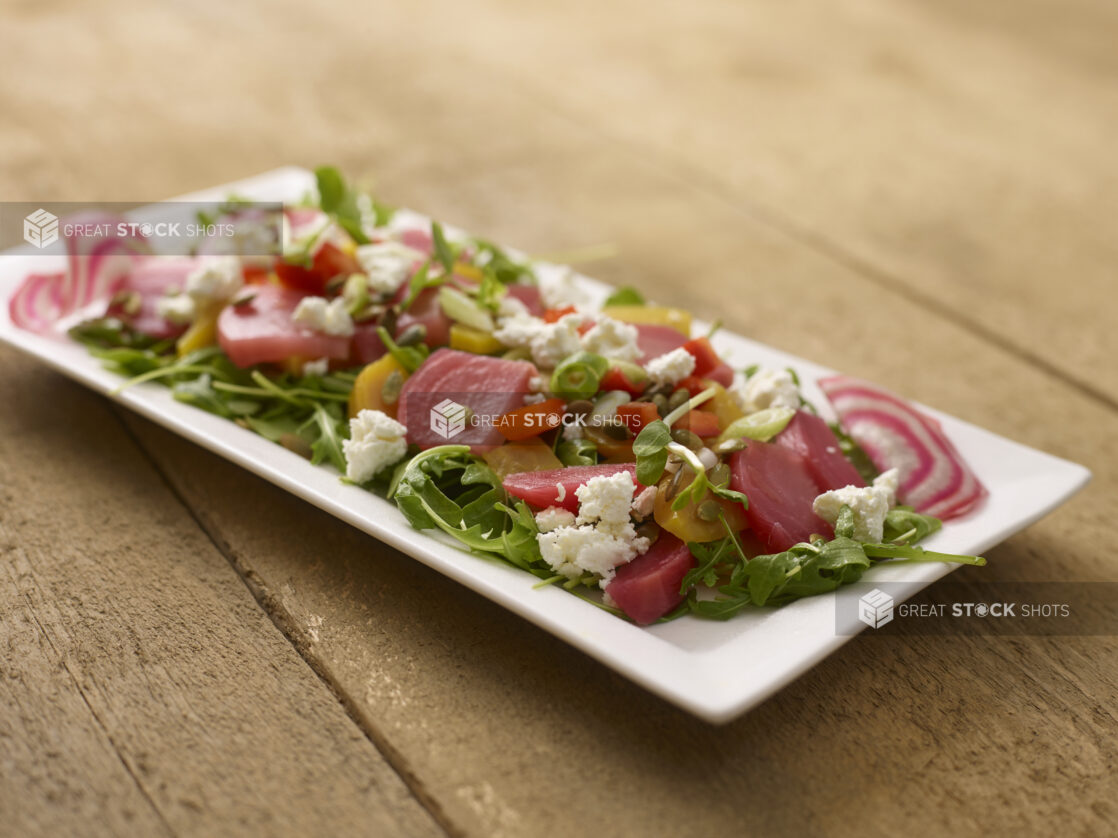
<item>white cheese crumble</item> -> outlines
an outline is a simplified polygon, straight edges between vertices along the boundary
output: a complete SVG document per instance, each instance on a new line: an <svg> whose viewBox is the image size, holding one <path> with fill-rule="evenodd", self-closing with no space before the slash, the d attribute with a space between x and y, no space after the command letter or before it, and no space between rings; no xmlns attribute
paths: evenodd
<svg viewBox="0 0 1118 838"><path fill-rule="evenodd" d="M731 394L747 414L770 408L787 408L795 410L799 408L801 403L799 390L790 371L783 369L764 369L758 371L746 381L735 383L730 390Z"/></svg>
<svg viewBox="0 0 1118 838"><path fill-rule="evenodd" d="M528 349L538 367L552 369L565 358L581 349L583 344L578 330L585 318L578 314L567 314L554 323L547 323L541 318L520 312L504 317L498 317L498 327L493 333L495 338L507 347Z"/></svg>
<svg viewBox="0 0 1118 838"><path fill-rule="evenodd" d="M215 256L203 259L185 278L185 288L179 293L162 297L156 303L156 312L168 322L183 325L193 322L202 310L229 301L243 285L242 261L236 256Z"/></svg>
<svg viewBox="0 0 1118 838"><path fill-rule="evenodd" d="M836 522L842 506L849 506L854 516L854 540L866 543L876 543L882 540L885 517L889 510L895 505L899 474L897 469L890 469L877 477L871 487L858 487L851 485L819 495L812 504L814 513L833 526Z"/></svg>
<svg viewBox="0 0 1118 838"><path fill-rule="evenodd" d="M195 319L196 313L196 305L194 300L186 294L179 293L171 296L160 297L156 302L156 308L158 315L168 322L178 325L187 325Z"/></svg>
<svg viewBox="0 0 1118 838"><path fill-rule="evenodd" d="M645 367L653 384L657 386L674 385L691 374L695 368L695 357L681 347L650 360Z"/></svg>
<svg viewBox="0 0 1118 838"><path fill-rule="evenodd" d="M600 577L600 586L604 588L613 577L617 567L646 552L649 546L649 539L637 536L629 516L635 485L629 472L619 472L614 475L595 477L576 490L580 505L578 514L571 523L557 526L539 534L537 538L542 556L552 569L569 578L576 578L590 572Z"/></svg>
<svg viewBox="0 0 1118 838"><path fill-rule="evenodd" d="M400 242L390 240L378 243L362 245L356 248L355 257L367 277L370 289L379 294L391 294L397 291L408 278L415 263L424 259L426 255Z"/></svg>
<svg viewBox="0 0 1118 838"><path fill-rule="evenodd" d="M541 276L539 285L541 292L541 298L545 306L554 309L572 305L578 308L586 307L589 302L586 294L578 285L574 272L569 269L564 269L558 277Z"/></svg>
<svg viewBox="0 0 1118 838"><path fill-rule="evenodd" d="M494 332L494 337L506 346L513 348L528 347L533 339L542 327L546 325L542 319L533 316L525 312L503 317L498 316L498 327Z"/></svg>
<svg viewBox="0 0 1118 838"><path fill-rule="evenodd" d="M309 296L300 300L291 316L292 322L310 329L334 336L352 336L355 331L354 323L347 310L345 300L339 297L329 301L323 297Z"/></svg>
<svg viewBox="0 0 1118 838"><path fill-rule="evenodd" d="M637 343L639 334L638 329L633 325L607 317L601 317L592 328L583 335L581 341L582 349L612 359L633 362L643 354Z"/></svg>
<svg viewBox="0 0 1118 838"><path fill-rule="evenodd" d="M537 527L541 533L550 532L560 527L573 525L576 518L575 514L561 507L555 506L550 506L535 515L535 519Z"/></svg>
<svg viewBox="0 0 1118 838"><path fill-rule="evenodd" d="M302 376L324 376L328 374L329 370L329 359L324 357L319 359L305 362L302 367Z"/></svg>
<svg viewBox="0 0 1118 838"><path fill-rule="evenodd" d="M403 458L407 451L406 427L380 410L363 409L349 423L351 437L342 443L347 466L345 476L357 483L363 483L371 479L383 469L396 463Z"/></svg>
<svg viewBox="0 0 1118 838"><path fill-rule="evenodd" d="M234 256L219 256L206 259L186 277L185 293L199 303L208 302L221 302L231 299L243 285L243 274L240 260Z"/></svg>
<svg viewBox="0 0 1118 838"><path fill-rule="evenodd" d="M499 323L506 319L520 317L531 317L528 307L519 299L509 294L507 294L499 299L496 316Z"/></svg>

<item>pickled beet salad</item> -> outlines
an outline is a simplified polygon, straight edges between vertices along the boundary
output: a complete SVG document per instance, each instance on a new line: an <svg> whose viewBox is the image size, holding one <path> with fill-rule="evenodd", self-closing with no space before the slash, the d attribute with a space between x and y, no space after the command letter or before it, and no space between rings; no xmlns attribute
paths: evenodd
<svg viewBox="0 0 1118 838"><path fill-rule="evenodd" d="M933 418L875 384L838 375L817 382L828 404L808 403L793 369L732 368L708 334L694 334L689 312L652 304L628 287L594 303L571 273L535 266L482 239L446 234L439 224L391 210L347 185L335 169L317 170L318 193L282 211L282 253L266 258L231 255L146 256L143 241L110 238L72 250L66 273L29 276L10 304L14 323L41 332L63 329L132 385L153 380L169 387L176 399L227 418L310 460L333 466L348 481L392 500L415 528L440 532L470 551L492 555L642 626L686 614L724 620L747 608L778 605L853 582L878 561L984 563L980 557L935 553L915 545L949 520L970 513L987 493ZM223 208L232 218L240 211L235 200Z"/></svg>

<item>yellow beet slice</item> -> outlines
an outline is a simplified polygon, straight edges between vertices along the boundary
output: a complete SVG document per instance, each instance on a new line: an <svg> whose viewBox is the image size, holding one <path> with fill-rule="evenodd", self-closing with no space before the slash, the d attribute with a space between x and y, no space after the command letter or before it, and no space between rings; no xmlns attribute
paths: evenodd
<svg viewBox="0 0 1118 838"><path fill-rule="evenodd" d="M348 416L355 417L362 409L380 410L395 419L398 402L398 388L394 398L386 398L385 384L394 373L399 373L399 384L403 384L409 375L401 364L389 353L381 358L366 365L358 375L348 400Z"/></svg>
<svg viewBox="0 0 1118 838"><path fill-rule="evenodd" d="M688 311L676 308L668 307L619 305L603 307L602 312L606 315L620 321L636 324L664 325L675 329L686 337L690 338L691 332L691 315Z"/></svg>

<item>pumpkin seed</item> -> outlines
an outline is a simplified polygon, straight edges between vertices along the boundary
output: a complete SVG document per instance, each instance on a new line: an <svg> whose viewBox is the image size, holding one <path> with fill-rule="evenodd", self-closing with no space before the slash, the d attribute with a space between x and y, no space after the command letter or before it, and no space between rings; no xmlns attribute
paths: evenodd
<svg viewBox="0 0 1118 838"><path fill-rule="evenodd" d="M423 342L426 336L426 327L420 323L414 323L407 327L395 341L400 346L412 346Z"/></svg>
<svg viewBox="0 0 1118 838"><path fill-rule="evenodd" d="M731 474L729 466L724 463L720 463L708 471L708 479L712 485L721 488L729 484Z"/></svg>
<svg viewBox="0 0 1118 838"><path fill-rule="evenodd" d="M643 537L653 541L659 535L660 529L659 525L650 517L649 519L636 526L635 531L638 537Z"/></svg>
<svg viewBox="0 0 1118 838"><path fill-rule="evenodd" d="M591 412L594 406L590 400L584 399L580 399L571 402L566 406L565 411L573 415L585 415Z"/></svg>
<svg viewBox="0 0 1118 838"><path fill-rule="evenodd" d="M616 423L607 423L602 428L603 433L610 438L618 440L625 440L629 438L629 430L624 424Z"/></svg>
<svg viewBox="0 0 1118 838"><path fill-rule="evenodd" d="M704 521L710 522L717 521L722 510L719 504L713 500L709 499L699 504L696 511L697 517Z"/></svg>
<svg viewBox="0 0 1118 838"><path fill-rule="evenodd" d="M691 398L689 391L683 388L679 388L672 393L668 401L669 410L673 410L681 406Z"/></svg>
<svg viewBox="0 0 1118 838"><path fill-rule="evenodd" d="M402 374L399 370L392 370L385 380L382 386L381 395L382 399L385 404L394 404L398 401L404 381Z"/></svg>
<svg viewBox="0 0 1118 838"><path fill-rule="evenodd" d="M651 399L652 403L656 406L659 416L662 418L668 414L669 410L668 401L667 397L660 393L655 393Z"/></svg>
<svg viewBox="0 0 1118 838"><path fill-rule="evenodd" d="M685 474L693 476L693 471L685 464L680 464L667 485L664 498L668 501L672 501L676 495L684 478Z"/></svg>

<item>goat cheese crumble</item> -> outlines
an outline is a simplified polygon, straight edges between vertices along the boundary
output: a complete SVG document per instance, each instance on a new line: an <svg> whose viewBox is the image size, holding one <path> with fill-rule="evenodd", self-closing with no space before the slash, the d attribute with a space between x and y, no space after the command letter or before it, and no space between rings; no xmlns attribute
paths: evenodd
<svg viewBox="0 0 1118 838"><path fill-rule="evenodd" d="M322 297L308 296L300 300L291 316L292 322L310 329L334 336L352 336L355 331L354 322L347 310L345 300L340 297L330 300Z"/></svg>
<svg viewBox="0 0 1118 838"><path fill-rule="evenodd" d="M554 309L572 305L578 308L586 307L589 302L585 293L578 285L574 273L570 269L566 269L556 278L540 276L539 284L542 300L545 306Z"/></svg>
<svg viewBox="0 0 1118 838"><path fill-rule="evenodd" d="M414 265L425 258L424 254L398 241L391 240L382 242L358 246L354 255L362 270L367 275L369 288L378 294L385 295L395 293L411 274Z"/></svg>
<svg viewBox="0 0 1118 838"><path fill-rule="evenodd" d="M575 514L566 509L556 506L550 506L535 515L535 519L537 527L541 533L550 532L560 527L573 525L576 519Z"/></svg>
<svg viewBox="0 0 1118 838"><path fill-rule="evenodd" d="M883 539L885 518L888 512L895 504L900 472L894 468L883 473L876 478L872 486L858 487L851 485L819 495L812 504L814 513L832 525L836 522L842 506L849 506L854 516L854 540L866 543L877 543Z"/></svg>
<svg viewBox="0 0 1118 838"><path fill-rule="evenodd" d="M795 410L799 408L801 403L799 390L790 371L785 369L766 369L758 371L745 382L736 382L729 391L743 410L748 414L769 408L787 408Z"/></svg>
<svg viewBox="0 0 1118 838"><path fill-rule="evenodd" d="M185 325L195 320L201 311L215 305L227 303L243 286L243 274L240 258L233 256L215 256L203 259L185 278L185 286L179 293L162 297L156 303L157 313L167 321L179 325Z"/></svg>
<svg viewBox="0 0 1118 838"><path fill-rule="evenodd" d="M365 483L384 469L396 463L405 456L407 450L406 427L380 410L362 409L349 423L351 438L343 441L343 450L346 460L346 477L356 483Z"/></svg>
<svg viewBox="0 0 1118 838"><path fill-rule="evenodd" d="M302 367L302 374L304 377L309 376L324 376L328 374L329 370L329 359L324 357L319 359L305 362Z"/></svg>
<svg viewBox="0 0 1118 838"><path fill-rule="evenodd" d="M637 344L639 332L636 326L607 317L602 317L582 336L581 345L584 350L612 359L633 362L643 354Z"/></svg>
<svg viewBox="0 0 1118 838"><path fill-rule="evenodd" d="M554 368L565 358L581 349L581 341L578 329L584 320L581 315L567 314L554 323L547 323L540 318L529 315L518 315L505 319L494 332L494 337L506 346L528 348L537 366L548 369Z"/></svg>
<svg viewBox="0 0 1118 838"><path fill-rule="evenodd" d="M681 347L650 360L645 366L647 372L652 383L657 386L673 385L692 374L695 368L695 357Z"/></svg>
<svg viewBox="0 0 1118 838"><path fill-rule="evenodd" d="M589 572L600 577L600 586L604 588L614 576L616 568L649 550L649 539L637 536L630 515L635 485L628 471L593 478L575 491L580 503L578 515L570 522L540 532L537 537L542 557L554 571L570 578L577 578ZM549 516L544 523L551 524L554 518Z"/></svg>

